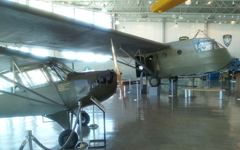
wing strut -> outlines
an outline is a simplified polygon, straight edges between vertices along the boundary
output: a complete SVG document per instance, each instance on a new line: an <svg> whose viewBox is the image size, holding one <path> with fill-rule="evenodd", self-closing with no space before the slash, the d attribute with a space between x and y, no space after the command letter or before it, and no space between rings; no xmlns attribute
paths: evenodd
<svg viewBox="0 0 240 150"><path fill-rule="evenodd" d="M153 76L155 76L154 72L152 71L146 66L142 63L136 58L131 54L129 53L120 46L120 48L118 48L126 54L126 55L130 57L141 66L150 74Z"/></svg>
<svg viewBox="0 0 240 150"><path fill-rule="evenodd" d="M23 74L21 70L19 68L15 61L12 59L12 62L17 69L21 75L26 81L29 87L32 89L32 87L29 82ZM14 71L13 74L15 74Z"/></svg>
<svg viewBox="0 0 240 150"><path fill-rule="evenodd" d="M35 99L23 96L16 94L15 94L1 90L0 89L0 93L9 94L7 95L15 96L21 98L26 99L31 101L40 103L53 106L57 107L61 107L58 105L45 102Z"/></svg>
<svg viewBox="0 0 240 150"><path fill-rule="evenodd" d="M53 71L54 69L57 74L61 79L61 80L65 80L65 79L58 70L52 62L50 62L50 64L53 69Z"/></svg>

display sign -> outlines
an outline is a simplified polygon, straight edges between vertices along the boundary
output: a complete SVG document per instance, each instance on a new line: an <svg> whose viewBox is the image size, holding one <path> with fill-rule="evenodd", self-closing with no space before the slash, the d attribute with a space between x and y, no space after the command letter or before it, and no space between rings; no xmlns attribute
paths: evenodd
<svg viewBox="0 0 240 150"><path fill-rule="evenodd" d="M232 40L232 35L228 34L224 35L223 36L223 41L226 47L227 45L227 47L231 44Z"/></svg>

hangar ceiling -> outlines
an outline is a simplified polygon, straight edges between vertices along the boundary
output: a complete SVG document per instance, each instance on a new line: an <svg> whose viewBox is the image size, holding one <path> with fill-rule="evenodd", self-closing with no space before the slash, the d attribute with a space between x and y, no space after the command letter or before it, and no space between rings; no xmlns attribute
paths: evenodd
<svg viewBox="0 0 240 150"><path fill-rule="evenodd" d="M83 9L97 12L105 10L107 14L111 15L114 19L118 19L120 21L127 21L131 22L136 21L159 21L166 20L164 21L191 22L207 22L205 21L218 23L220 22L225 23L229 23L234 20L238 23L240 22L239 15L240 17L240 0L191 0L191 4L187 5L184 3L171 9L166 12L159 14L150 12L150 7L157 1L155 0L96 0L67 0L63 1L55 0L41 0L44 1L51 1L55 4L59 4Z"/></svg>

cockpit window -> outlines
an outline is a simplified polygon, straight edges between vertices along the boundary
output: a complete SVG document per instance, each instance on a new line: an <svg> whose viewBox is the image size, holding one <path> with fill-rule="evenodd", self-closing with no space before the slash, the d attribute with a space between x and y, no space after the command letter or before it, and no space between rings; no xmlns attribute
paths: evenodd
<svg viewBox="0 0 240 150"><path fill-rule="evenodd" d="M47 69L53 81L53 82L57 82L61 81L61 79L57 73L55 72L57 71L55 71L49 67Z"/></svg>
<svg viewBox="0 0 240 150"><path fill-rule="evenodd" d="M0 79L0 90L7 91L7 92L11 92L12 90L13 84L1 78ZM13 80L13 73L9 72L10 73L2 74L5 76L12 80Z"/></svg>
<svg viewBox="0 0 240 150"><path fill-rule="evenodd" d="M223 48L220 44L211 39L193 39L193 42L195 47L198 52L207 51L215 49L218 49Z"/></svg>
<svg viewBox="0 0 240 150"><path fill-rule="evenodd" d="M61 78L66 79L68 74L72 72L73 72L73 70L67 66L68 65L57 63L59 64L54 63L52 66L52 69L59 75L57 76L61 76Z"/></svg>
<svg viewBox="0 0 240 150"><path fill-rule="evenodd" d="M30 70L32 71L28 71L23 75L27 75L25 76L30 79L30 82L33 87L35 87L40 85L47 84L48 82L48 78L47 80L46 74L45 76L41 67L40 69Z"/></svg>

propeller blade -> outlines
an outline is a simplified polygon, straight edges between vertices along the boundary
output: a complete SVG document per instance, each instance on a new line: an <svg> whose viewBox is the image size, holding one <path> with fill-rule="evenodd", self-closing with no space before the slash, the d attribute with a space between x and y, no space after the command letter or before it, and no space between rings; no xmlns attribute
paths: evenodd
<svg viewBox="0 0 240 150"><path fill-rule="evenodd" d="M122 84L120 71L118 65L116 56L113 44L112 39L111 40L112 50L114 62L116 71L119 84L121 93L125 107L126 109L127 107L126 106L126 102L124 97L123 88Z"/></svg>

